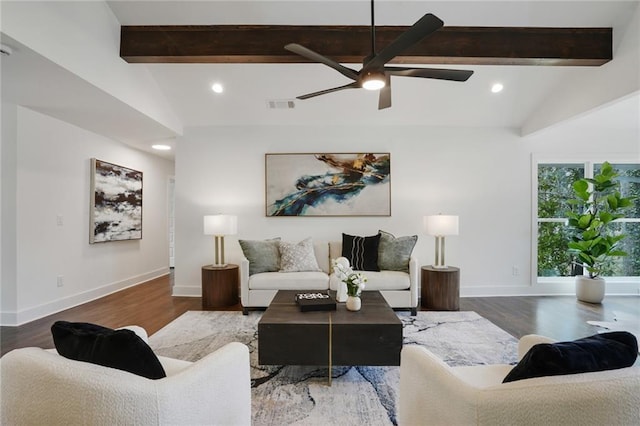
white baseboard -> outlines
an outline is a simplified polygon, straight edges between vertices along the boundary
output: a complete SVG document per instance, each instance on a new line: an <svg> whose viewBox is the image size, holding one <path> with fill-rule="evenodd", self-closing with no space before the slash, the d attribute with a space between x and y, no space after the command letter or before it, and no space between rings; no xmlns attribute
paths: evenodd
<svg viewBox="0 0 640 426"><path fill-rule="evenodd" d="M169 273L169 268L164 267L156 270L74 295L63 298L44 304L17 312L5 311L0 313L0 326L18 326L69 308L80 305L107 295L142 283L159 277ZM460 290L460 297L493 297L516 296L546 296L575 295L574 283L540 283L533 286L462 286ZM636 283L607 283L606 295L613 296L638 296L640 292L640 286ZM183 297L201 297L201 283L195 285L174 286L172 295Z"/></svg>
<svg viewBox="0 0 640 426"><path fill-rule="evenodd" d="M0 312L0 325L5 326L13 326L17 325L17 313L14 311L6 311L4 312Z"/></svg>
<svg viewBox="0 0 640 426"><path fill-rule="evenodd" d="M165 267L135 276L126 279L73 295L58 299L47 303L32 307L16 312L0 312L0 324L3 326L18 326L61 311L83 304L110 294L151 280L165 275L169 273L169 267Z"/></svg>
<svg viewBox="0 0 640 426"><path fill-rule="evenodd" d="M202 293L201 283L196 286L182 286L174 285L172 294L173 296L188 297L201 297Z"/></svg>
<svg viewBox="0 0 640 426"><path fill-rule="evenodd" d="M492 297L515 296L558 296L575 295L575 284L572 282L549 282L547 283L538 283L532 286L526 286L522 285L518 286L507 285L501 286L460 286L460 297ZM607 282L605 295L614 296L628 296L640 294L640 284L633 282Z"/></svg>

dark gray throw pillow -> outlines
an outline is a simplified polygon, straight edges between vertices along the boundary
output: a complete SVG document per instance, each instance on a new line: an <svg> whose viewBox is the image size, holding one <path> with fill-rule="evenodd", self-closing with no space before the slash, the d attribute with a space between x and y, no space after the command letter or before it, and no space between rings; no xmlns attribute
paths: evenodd
<svg viewBox="0 0 640 426"><path fill-rule="evenodd" d="M249 262L249 275L265 272L277 272L280 268L280 253L279 248L280 238L273 238L275 239L261 240L239 240L239 243L242 249L244 255Z"/></svg>
<svg viewBox="0 0 640 426"><path fill-rule="evenodd" d="M52 325L51 330L56 350L60 355L73 360L82 361L118 369L151 379L159 379L167 376L160 362L147 343L131 330L125 329L115 330L95 324L85 323L75 323L63 321L57 321Z"/></svg>
<svg viewBox="0 0 640 426"><path fill-rule="evenodd" d="M400 271L409 273L409 260L418 238L418 235L400 237L396 237L392 234L381 230L379 230L380 238L378 253L378 265L381 270Z"/></svg>
<svg viewBox="0 0 640 426"><path fill-rule="evenodd" d="M523 357L521 361L514 367L504 379L502 383L537 377L592 372L623 368L633 365L638 353L638 345L634 334L622 331L598 334L573 341L534 345Z"/></svg>
<svg viewBox="0 0 640 426"><path fill-rule="evenodd" d="M343 233L342 250L342 256L348 259L353 270L362 271L380 271L378 264L378 250L380 239L380 234L364 237L348 235Z"/></svg>

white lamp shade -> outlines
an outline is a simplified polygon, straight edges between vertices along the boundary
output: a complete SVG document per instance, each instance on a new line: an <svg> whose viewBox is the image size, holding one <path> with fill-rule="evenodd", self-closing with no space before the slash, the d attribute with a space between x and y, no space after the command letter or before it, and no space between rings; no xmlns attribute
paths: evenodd
<svg viewBox="0 0 640 426"><path fill-rule="evenodd" d="M441 236L458 235L459 231L459 225L458 216L452 215L432 215L424 217L424 225L425 231L428 235L437 236Z"/></svg>
<svg viewBox="0 0 640 426"><path fill-rule="evenodd" d="M221 236L226 235L235 235L237 232L237 216L233 215L224 215L221 214L217 215L210 215L204 216L204 234L207 235Z"/></svg>

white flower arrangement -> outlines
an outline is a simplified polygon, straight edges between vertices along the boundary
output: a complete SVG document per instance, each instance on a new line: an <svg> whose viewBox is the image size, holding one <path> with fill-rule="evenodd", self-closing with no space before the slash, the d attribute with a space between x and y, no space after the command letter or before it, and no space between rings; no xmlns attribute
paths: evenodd
<svg viewBox="0 0 640 426"><path fill-rule="evenodd" d="M358 297L365 288L365 284L367 280L366 276L360 272L354 272L350 266L348 259L342 257L332 260L333 271L337 275L335 276L347 285L347 296Z"/></svg>

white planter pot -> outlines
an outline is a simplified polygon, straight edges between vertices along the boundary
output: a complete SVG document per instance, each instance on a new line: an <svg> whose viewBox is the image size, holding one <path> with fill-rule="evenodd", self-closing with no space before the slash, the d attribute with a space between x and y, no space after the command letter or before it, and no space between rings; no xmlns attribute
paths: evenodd
<svg viewBox="0 0 640 426"><path fill-rule="evenodd" d="M604 298L605 292L605 281L602 277L590 278L587 276L576 276L576 296L578 300L590 303L598 304L601 303Z"/></svg>

